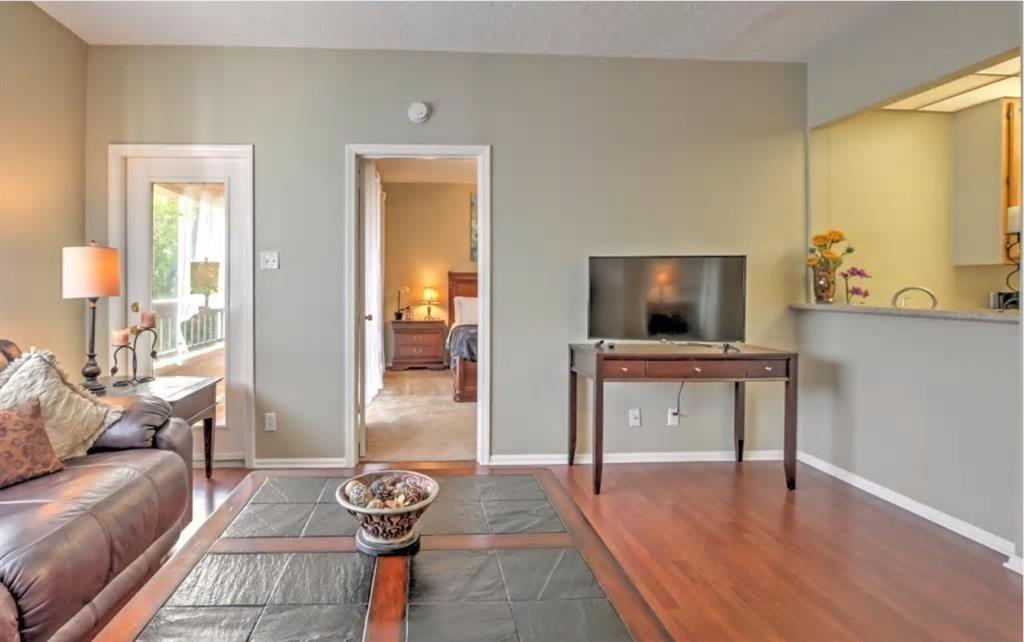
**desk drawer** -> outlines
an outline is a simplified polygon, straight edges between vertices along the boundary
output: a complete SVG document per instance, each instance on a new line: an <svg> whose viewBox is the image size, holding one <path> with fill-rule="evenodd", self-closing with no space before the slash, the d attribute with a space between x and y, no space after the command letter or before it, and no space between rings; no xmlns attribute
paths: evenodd
<svg viewBox="0 0 1024 642"><path fill-rule="evenodd" d="M602 363L602 369L601 373L604 378L615 379L632 379L645 377L645 362L641 360L604 360Z"/></svg>
<svg viewBox="0 0 1024 642"><path fill-rule="evenodd" d="M648 376L652 378L681 379L742 379L748 377L748 370L752 362L733 360L712 361L714 360L662 361L648 361L647 372Z"/></svg>
<svg viewBox="0 0 1024 642"><path fill-rule="evenodd" d="M787 362L783 360L765 360L759 361L751 362L747 369L747 377L752 378L783 378L788 376Z"/></svg>

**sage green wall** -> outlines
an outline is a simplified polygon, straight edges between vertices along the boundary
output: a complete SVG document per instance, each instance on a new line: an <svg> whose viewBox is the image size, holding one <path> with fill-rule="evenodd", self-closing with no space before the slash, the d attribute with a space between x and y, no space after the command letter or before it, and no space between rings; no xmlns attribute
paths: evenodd
<svg viewBox="0 0 1024 642"><path fill-rule="evenodd" d="M69 372L77 373L84 361L84 301L62 299L61 247L84 243L84 143L86 66L86 44L30 2L0 3L0 293L0 336L15 341L25 349L33 345L52 350Z"/></svg>
<svg viewBox="0 0 1024 642"><path fill-rule="evenodd" d="M954 1L950 2L892 2L892 8L830 38L808 58L808 122L811 127L819 126L883 102L1008 51L1020 48L1022 40L1022 4L1018 2L987 2Z"/></svg>
<svg viewBox="0 0 1024 642"><path fill-rule="evenodd" d="M795 324L785 305L800 298L803 282L805 75L803 65L397 52L222 48L94 47L89 52L86 204L88 232L105 237L108 143L251 143L255 145L255 246L281 251L281 270L255 272L255 370L257 413L277 412L277 433L256 432L258 457L337 457L342 455L342 335L344 149L345 143L448 143L493 145L493 350L492 451L501 454L560 453L565 446L567 342L586 338L587 256L602 254L749 254L748 338L752 342L794 348ZM731 388L713 383L686 390L691 412L676 429L663 425L676 387L616 385L606 396L608 451L731 449ZM781 449L781 386L766 384L749 390L748 448ZM415 99L433 103L435 114L426 125L410 124L404 110ZM628 429L627 406L644 409L645 427Z"/></svg>
<svg viewBox="0 0 1024 642"><path fill-rule="evenodd" d="M799 313L800 355L800 450L882 486L1015 543L1018 556L1022 549L1021 329L1015 324L810 311Z"/></svg>

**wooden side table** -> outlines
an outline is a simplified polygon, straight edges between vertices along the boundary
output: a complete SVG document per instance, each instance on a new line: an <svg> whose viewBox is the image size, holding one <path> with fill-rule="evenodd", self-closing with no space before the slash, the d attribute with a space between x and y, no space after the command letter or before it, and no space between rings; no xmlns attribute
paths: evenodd
<svg viewBox="0 0 1024 642"><path fill-rule="evenodd" d="M446 322L441 320L417 320L391 321L394 337L394 352L391 370L404 370L417 367L441 370L445 368L445 346Z"/></svg>
<svg viewBox="0 0 1024 642"><path fill-rule="evenodd" d="M140 395L149 395L165 399L171 406L171 416L185 420L190 426L202 420L203 426L205 476L211 478L215 435L216 401L216 387L223 377L166 376L136 385L114 386L115 379L101 377L101 381L106 387L106 397L116 403L126 402L129 397Z"/></svg>

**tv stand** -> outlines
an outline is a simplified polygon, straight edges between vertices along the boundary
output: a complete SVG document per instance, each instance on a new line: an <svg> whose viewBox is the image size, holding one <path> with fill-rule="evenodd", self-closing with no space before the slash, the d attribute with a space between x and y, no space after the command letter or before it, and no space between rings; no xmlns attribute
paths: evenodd
<svg viewBox="0 0 1024 642"><path fill-rule="evenodd" d="M595 495L600 493L603 462L603 402L605 382L734 382L734 436L737 462L742 462L745 431L745 385L754 382L781 382L785 384L784 443L783 463L787 489L794 490L796 481L796 440L798 357L796 353L742 344L731 345L733 352L718 345L686 344L660 343L619 343L613 350L604 345L584 344L569 344L569 395L568 464L573 465L577 440L577 388L579 375L594 380L593 415L594 419L593 460L593 488Z"/></svg>

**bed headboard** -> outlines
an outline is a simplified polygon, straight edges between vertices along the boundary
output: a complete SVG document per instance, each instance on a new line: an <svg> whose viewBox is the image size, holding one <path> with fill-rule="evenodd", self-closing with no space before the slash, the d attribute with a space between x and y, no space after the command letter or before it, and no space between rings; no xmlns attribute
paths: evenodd
<svg viewBox="0 0 1024 642"><path fill-rule="evenodd" d="M459 296L470 297L474 297L478 296L478 276L476 272L448 272L448 314L447 318L450 326L454 321L455 297Z"/></svg>

